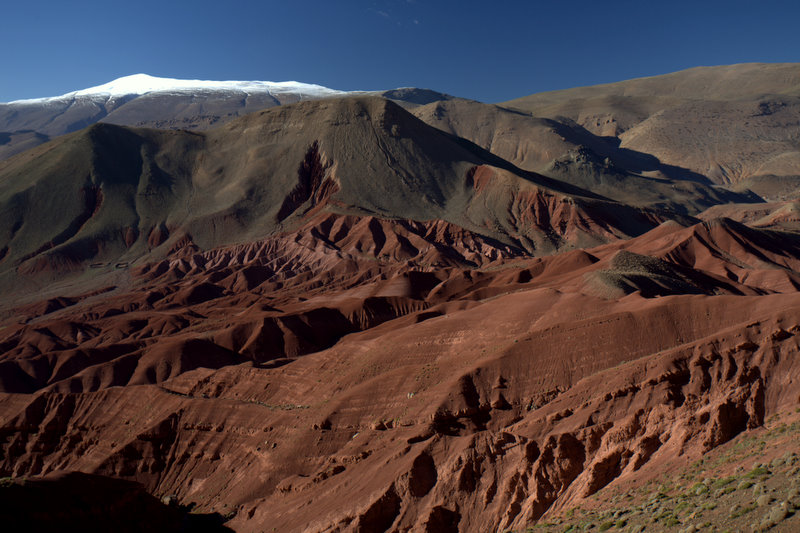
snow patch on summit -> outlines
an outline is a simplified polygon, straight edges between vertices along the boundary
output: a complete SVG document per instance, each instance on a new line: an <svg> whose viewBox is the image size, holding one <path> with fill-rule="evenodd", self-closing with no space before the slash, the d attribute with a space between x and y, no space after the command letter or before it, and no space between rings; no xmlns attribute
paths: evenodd
<svg viewBox="0 0 800 533"><path fill-rule="evenodd" d="M11 104L20 104L43 103L80 97L95 97L108 98L134 95L139 96L155 93L193 93L216 92L234 92L252 94L294 94L315 98L320 98L345 95L348 91L339 91L319 85L292 81L280 82L258 81L227 81L189 80L155 77L145 74L136 74L119 78L103 85L71 92L60 96L21 100L9 102Z"/></svg>

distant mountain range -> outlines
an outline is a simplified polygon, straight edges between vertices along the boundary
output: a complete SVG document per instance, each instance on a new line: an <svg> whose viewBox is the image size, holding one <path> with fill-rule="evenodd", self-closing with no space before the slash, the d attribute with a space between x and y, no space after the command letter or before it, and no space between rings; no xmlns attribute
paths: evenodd
<svg viewBox="0 0 800 533"><path fill-rule="evenodd" d="M406 88L383 91L338 91L318 85L294 82L184 80L137 74L117 79L106 84L53 97L22 100L0 104L0 160L59 136L81 129L97 122L164 129L206 129L253 111L304 100L359 95L376 95L414 104L423 104L439 100L448 100L449 96L429 90Z"/></svg>
<svg viewBox="0 0 800 533"><path fill-rule="evenodd" d="M594 188L626 201L635 199L624 192L643 188L631 176L725 185L741 193L749 189L770 201L791 198L797 189L795 179L800 173L800 64L743 64L719 67L702 67L660 76L531 95L497 105L484 104L425 89L406 88L383 91L340 91L312 84L288 82L177 80L139 74L122 78L100 86L51 97L0 104L0 160L96 122L148 128L202 130L217 126L249 112L303 100L352 96L380 96L394 100L431 125L470 140L522 168ZM654 193L649 202L656 202L660 186L652 181Z"/></svg>
<svg viewBox="0 0 800 533"><path fill-rule="evenodd" d="M658 77L530 96L500 105L485 104L428 90L411 88L374 92L345 92L297 82L223 82L168 79L137 75L56 97L14 102L0 106L0 129L5 129L3 149L10 152L57 138L0 162L0 281L15 289L18 272L69 271L93 261L132 261L163 253L162 244L189 235L204 250L301 226L309 210L398 219L447 221L522 253L540 255L636 235L667 219L688 219L715 205L788 199L800 189L800 65L743 65L698 69ZM548 216L542 221L522 214L533 205ZM552 204L558 197L570 205L568 212Z"/></svg>

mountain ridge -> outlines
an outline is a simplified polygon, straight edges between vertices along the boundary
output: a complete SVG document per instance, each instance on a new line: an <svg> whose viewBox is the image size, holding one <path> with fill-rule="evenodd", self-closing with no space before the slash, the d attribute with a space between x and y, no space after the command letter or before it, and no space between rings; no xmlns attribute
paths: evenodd
<svg viewBox="0 0 800 533"><path fill-rule="evenodd" d="M41 103L50 103L60 100L67 100L79 97L105 97L142 96L146 94L166 92L180 92L195 93L214 91L250 93L296 93L302 96L326 97L364 91L339 91L319 85L290 81L282 82L260 81L224 81L196 80L156 77L141 73L121 77L99 86L73 91L57 96L17 100L3 103L7 105Z"/></svg>
<svg viewBox="0 0 800 533"><path fill-rule="evenodd" d="M383 94L308 99L233 116L244 108L222 108L159 96L143 101L150 115L128 106L128 118L165 126L152 128L97 122L0 161L0 497L10 524L63 524L89 519L101 524L136 514L131 527L185 525L238 531L379 532L662 530L800 530L800 207L793 170L794 96L703 101L674 98L610 96L557 102L570 116L541 117L522 109L473 102L414 88ZM698 148L727 146L712 155L727 166L727 181L698 167ZM753 177L786 195L768 202L746 189ZM775 159L788 171L778 180L751 170ZM130 499L112 510L93 495L105 489ZM763 67L727 68L725 82ZM618 122L601 122L592 105ZM18 139L38 140L31 130Z"/></svg>
<svg viewBox="0 0 800 533"><path fill-rule="evenodd" d="M566 176L580 176L579 187L593 183L609 192L603 181L619 187L632 180L619 178L632 175L722 185L743 192L748 189L770 201L787 200L799 187L792 185L800 174L800 154L796 142L800 110L800 64L749 64L703 67L609 84L568 89L526 96L493 107L424 89L395 89L386 91L344 92L309 84L295 84L300 92L286 92L295 82L274 92L264 91L267 82L222 82L162 79L143 76L139 81L141 96L123 96L137 79L106 84L106 93L118 91L119 96L75 97L43 103L0 104L0 159L99 121L139 127L206 130L249 112L307 98L353 95L383 95L414 111L425 121L470 140L525 169L562 179ZM484 114L498 121L504 144L485 141L488 128L471 123L469 104L485 106ZM191 94L189 88L198 84L222 88L224 83L232 84L222 91ZM153 88L179 83L174 92L145 92L149 81ZM552 134L545 136L534 120L554 121ZM417 108L448 104L431 115ZM249 95L242 87L254 87ZM510 113L519 113L515 119L509 120ZM303 86L313 92L304 95Z"/></svg>
<svg viewBox="0 0 800 533"><path fill-rule="evenodd" d="M676 166L705 177L714 183L743 188L749 187L755 192L773 200L787 200L800 189L785 185L800 178L800 151L797 144L800 130L800 63L746 63L713 67L699 67L667 74L607 84L534 94L509 101L502 105L539 117L572 121L596 136L614 141L618 147L650 155L663 164Z"/></svg>
<svg viewBox="0 0 800 533"><path fill-rule="evenodd" d="M535 255L639 234L672 215L616 203L585 189L518 168L473 144L426 124L390 100L363 96L304 102L253 113L208 132L192 132L136 129L100 123L0 163L0 229L3 269L7 275L85 268L92 261L133 261L160 247L166 240L188 234L204 249L256 239L300 225L304 217L323 211L391 219L443 220Z"/></svg>
<svg viewBox="0 0 800 533"><path fill-rule="evenodd" d="M143 73L120 78L99 86L70 92L59 96L21 100L0 104L0 160L40 143L98 122L139 127L153 127L161 129L207 129L224 123L249 112L310 99L356 96L382 95L410 106L441 99L448 100L451 96L426 89L405 88L377 91L340 91L319 85L296 82L232 81L188 80L152 77Z"/></svg>

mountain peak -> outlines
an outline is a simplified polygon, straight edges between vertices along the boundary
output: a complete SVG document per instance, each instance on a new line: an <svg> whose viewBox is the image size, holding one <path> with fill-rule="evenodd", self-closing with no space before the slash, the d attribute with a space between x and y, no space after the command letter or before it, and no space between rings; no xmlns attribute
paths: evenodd
<svg viewBox="0 0 800 533"><path fill-rule="evenodd" d="M343 95L348 92L331 89L320 85L291 81L280 82L262 81L223 81L165 78L157 77L142 73L121 77L101 85L71 92L58 96L14 101L10 104L27 104L83 97L118 97L134 95L138 96L155 93L192 93L215 92L233 92L251 94L271 94L275 95L293 93L316 98Z"/></svg>

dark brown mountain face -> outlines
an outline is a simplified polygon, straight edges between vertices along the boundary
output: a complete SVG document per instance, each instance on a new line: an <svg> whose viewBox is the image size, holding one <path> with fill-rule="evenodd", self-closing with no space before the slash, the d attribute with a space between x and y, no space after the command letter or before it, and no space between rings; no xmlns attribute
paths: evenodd
<svg viewBox="0 0 800 533"><path fill-rule="evenodd" d="M139 483L76 472L71 472L33 480L7 480L0 488L3 497L0 503L4 519L4 527L14 531L74 531L103 532L112 530L124 532L157 531L189 531L230 532L223 524L224 518L220 515L207 515L190 512L190 508L180 506L168 495L162 502L146 492Z"/></svg>
<svg viewBox="0 0 800 533"><path fill-rule="evenodd" d="M90 278L114 270L113 265L166 256L181 239L189 238L203 249L260 239L279 231L291 231L319 212L401 219L446 221L528 254L540 255L643 233L669 217L666 212L629 207L568 184L519 169L472 144L432 128L388 100L376 98L352 98L303 103L255 113L209 133L172 132L130 129L101 123L1 163L2 245L5 252L0 268L9 290L24 289L34 279L55 279L71 272L78 276L94 263Z"/></svg>
<svg viewBox="0 0 800 533"><path fill-rule="evenodd" d="M303 205L310 201L310 207L315 207L325 201L330 194L338 191L338 185L331 179L324 181L327 168L321 160L318 143L314 142L309 148L304 159L297 170L298 182L294 189L289 194L283 202L277 216L277 221L281 222Z"/></svg>
<svg viewBox="0 0 800 533"><path fill-rule="evenodd" d="M692 530L699 528L794 531L800 526L798 435L800 424L800 217L794 200L765 202L753 193L724 186L689 164L625 146L576 116L540 118L518 110L403 90L404 105L372 95L296 102L257 111L204 131L146 129L98 123L0 161L0 489L7 522L16 530L89 529L252 531L459 531ZM712 106L694 86L723 87L691 72L625 88ZM671 115L637 103L623 115L643 121ZM557 94L523 99L559 107ZM739 89L764 91L772 81ZM716 98L747 100L720 90ZM774 94L792 94L775 80ZM692 132L699 119L683 123Z"/></svg>

